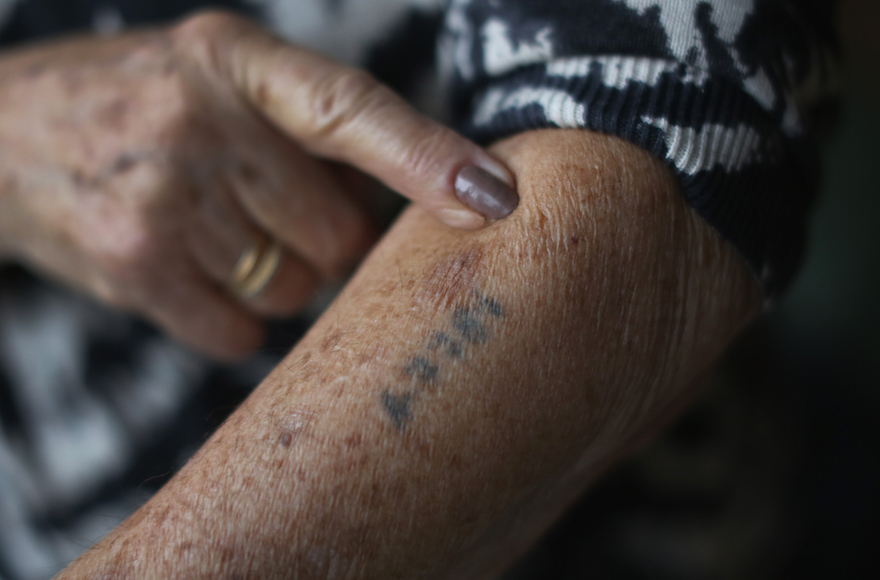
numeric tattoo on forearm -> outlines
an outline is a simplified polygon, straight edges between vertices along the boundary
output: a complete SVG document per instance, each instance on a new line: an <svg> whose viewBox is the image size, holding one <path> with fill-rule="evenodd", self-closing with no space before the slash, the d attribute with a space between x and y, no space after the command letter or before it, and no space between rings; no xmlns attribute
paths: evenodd
<svg viewBox="0 0 880 580"><path fill-rule="evenodd" d="M428 392L438 391L441 387L441 371L445 362L463 360L470 349L484 345L492 339L490 328L491 322L496 319L503 319L505 314L503 307L499 301L474 290L462 304L455 307L449 317L446 327L431 332L422 350L408 359L402 368L403 374L411 379L408 391L396 393L389 389L383 390L380 395L380 402L387 416L399 431L403 431L413 418L413 406L419 397Z"/></svg>

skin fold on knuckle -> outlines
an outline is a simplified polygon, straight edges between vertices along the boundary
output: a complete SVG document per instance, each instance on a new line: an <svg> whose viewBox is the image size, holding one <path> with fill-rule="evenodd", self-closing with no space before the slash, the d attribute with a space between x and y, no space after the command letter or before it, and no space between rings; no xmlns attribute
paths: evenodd
<svg viewBox="0 0 880 580"><path fill-rule="evenodd" d="M334 64L328 64L329 70L322 76L316 79L309 89L307 98L310 105L310 114L302 135L306 146L315 150L332 156L335 152L333 148L333 138L346 131L356 129L360 120L375 114L380 106L389 99L393 98L393 94L368 73L357 69L339 67Z"/></svg>
<svg viewBox="0 0 880 580"><path fill-rule="evenodd" d="M228 73L229 59L228 47L234 45L236 40L253 31L254 25L244 18L231 12L215 9L210 9L193 14L172 27L168 32L181 54L193 59L206 72Z"/></svg>
<svg viewBox="0 0 880 580"><path fill-rule="evenodd" d="M409 129L409 133L413 137L400 143L407 148L402 151L388 151L387 155L391 159L399 159L400 174L416 184L424 183L426 177L440 176L441 179L450 179L450 175L446 174L443 170L451 157L450 152L459 152L461 148L456 135L451 131L444 129L431 130L429 123L425 121ZM452 186L447 182L440 182L435 185L441 188Z"/></svg>

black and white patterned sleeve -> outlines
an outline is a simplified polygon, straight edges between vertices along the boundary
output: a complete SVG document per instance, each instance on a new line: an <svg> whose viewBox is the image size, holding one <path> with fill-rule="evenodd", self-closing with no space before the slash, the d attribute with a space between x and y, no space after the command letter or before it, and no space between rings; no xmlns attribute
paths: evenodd
<svg viewBox="0 0 880 580"><path fill-rule="evenodd" d="M804 244L806 216L818 182L816 125L834 94L835 54L829 0L480 0L452 0L440 42L441 71L451 86L454 124L465 134L484 143L530 129L548 127L584 128L618 136L644 148L666 161L677 177L687 202L739 250L758 278L769 301L788 285L798 266Z"/></svg>

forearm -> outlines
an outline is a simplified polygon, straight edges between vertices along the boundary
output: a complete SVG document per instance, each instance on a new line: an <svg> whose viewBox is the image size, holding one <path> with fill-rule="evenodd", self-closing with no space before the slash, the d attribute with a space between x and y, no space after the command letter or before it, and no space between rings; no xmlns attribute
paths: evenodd
<svg viewBox="0 0 880 580"><path fill-rule="evenodd" d="M516 170L522 202L515 215L481 232L454 232L413 208L405 214L310 333L166 488L122 527L69 568L61 577L168 578L404 578L440 575L494 542L530 540L596 469L613 459L689 397L689 386L756 311L760 302L755 283L737 256L682 203L667 172L644 153L620 141L583 132L528 133L495 149ZM513 518L500 529L494 526L505 514Z"/></svg>

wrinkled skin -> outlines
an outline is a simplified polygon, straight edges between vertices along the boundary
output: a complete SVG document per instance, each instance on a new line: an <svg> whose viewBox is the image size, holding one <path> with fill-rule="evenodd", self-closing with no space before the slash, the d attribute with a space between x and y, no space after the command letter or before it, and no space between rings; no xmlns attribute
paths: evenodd
<svg viewBox="0 0 880 580"><path fill-rule="evenodd" d="M670 171L645 151L619 139L581 130L526 131L491 148L516 172L522 202L511 217L475 232L446 228L416 205L407 210L371 253L344 290L299 343L179 473L140 510L69 567L58 579L360 579L487 579L496 577L594 478L653 434L691 399L719 354L761 308L761 291L740 255L685 203Z"/></svg>
<svg viewBox="0 0 880 580"><path fill-rule="evenodd" d="M305 305L321 282L341 276L376 238L359 200L367 182L350 169L327 163L327 159L355 165L417 201L450 226L480 228L485 219L462 206L451 193L455 172L465 165L479 165L512 183L506 168L478 147L412 111L401 99L366 74L281 42L247 20L220 13L205 13L171 28L124 35L113 39L81 38L21 49L0 59L0 255L22 261L117 306L149 317L177 337L216 357L240 357L258 346L262 337L261 317L290 314ZM260 239L264 231L285 247L280 268L266 289L248 300L233 296L227 288L239 257Z"/></svg>

